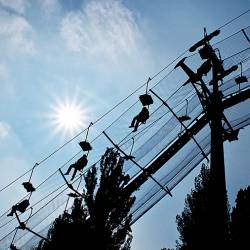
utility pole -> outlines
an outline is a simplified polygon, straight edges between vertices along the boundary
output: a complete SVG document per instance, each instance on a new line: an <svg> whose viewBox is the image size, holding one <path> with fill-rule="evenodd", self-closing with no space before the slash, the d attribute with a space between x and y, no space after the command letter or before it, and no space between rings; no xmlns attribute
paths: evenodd
<svg viewBox="0 0 250 250"><path fill-rule="evenodd" d="M227 194L226 185L225 173L224 152L224 148L223 146L224 138L227 134L222 125L222 120L224 120L230 130L232 136L238 132L234 131L224 115L222 102L223 94L219 89L219 83L222 82L224 77L230 74L237 69L236 64L228 69L223 69L223 62L220 57L220 54L216 54L217 50L212 47L209 42L213 37L218 35L220 32L219 30L215 31L208 35L204 29L204 38L191 47L189 51L195 51L198 47L202 48L198 51L202 60L206 59L205 66L197 70L196 78L195 81L199 80L203 86L202 75L208 73L208 71L212 70L212 79L209 84L212 85L212 92L209 91L209 96L205 102L205 111L209 115L211 134L210 176L210 194L208 198L209 200L209 219L211 236L209 236L208 249L216 249L220 247L227 249L228 247L229 234ZM237 137L233 139L237 139Z"/></svg>
<svg viewBox="0 0 250 250"><path fill-rule="evenodd" d="M216 65L219 60L213 49L211 56L212 67L212 71L213 78L212 80L213 90L210 97L210 104L208 108L208 112L210 117L211 139L210 169L211 178L210 185L210 191L211 189L209 200L210 198L211 228L211 242L212 246L224 246L224 248L227 248L228 237L229 233L228 228L227 193L226 188L225 169L224 158L223 135L222 119L223 115L222 98L223 96L221 91L219 91L218 71L218 66Z"/></svg>
<svg viewBox="0 0 250 250"><path fill-rule="evenodd" d="M205 112L208 115L211 132L210 178L210 194L208 198L209 200L209 219L208 217L210 231L209 240L207 243L206 249L216 249L217 246L227 249L228 238L229 234L227 196L225 174L224 153L223 142L228 134L231 136L230 141L237 139L237 131L233 131L232 127L226 118L223 112L223 104L222 102L223 94L219 89L219 83L222 82L224 77L230 74L238 68L236 64L228 69L224 69L222 60L221 60L219 51L214 49L209 42L215 36L219 35L220 30L217 30L208 35L204 28L204 38L192 46L188 51L193 52L199 48L198 52L202 60L206 60L197 70L197 72L193 72L184 62L185 58L180 61L175 67L181 67L189 77L185 84L191 83L195 89ZM213 86L209 89L202 79L203 75L207 75L210 71L212 75L212 79L209 84ZM222 126L222 119L226 123L229 130L229 134Z"/></svg>

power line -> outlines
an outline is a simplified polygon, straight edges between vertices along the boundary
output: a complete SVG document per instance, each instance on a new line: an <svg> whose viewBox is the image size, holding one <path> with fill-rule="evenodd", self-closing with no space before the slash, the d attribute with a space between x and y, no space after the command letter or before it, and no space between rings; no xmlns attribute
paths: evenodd
<svg viewBox="0 0 250 250"><path fill-rule="evenodd" d="M80 132L72 138L55 150L50 154L44 158L33 167L27 171L23 174L18 177L8 184L1 189L0 188L0 193L6 189L24 176L35 168L42 164L43 163L59 151L68 144L78 137L88 129L86 127L84 130ZM129 98L147 84L148 83L144 83L141 85L130 94L118 103L105 113L94 122L93 121L93 125L97 123L110 113L115 109ZM158 75L168 67L176 61L176 59L171 63L167 65L169 66L164 67L161 71L154 75L151 79L155 78Z"/></svg>
<svg viewBox="0 0 250 250"><path fill-rule="evenodd" d="M178 92L176 91L169 97L171 97L176 93ZM68 162L63 165L65 165L71 160L75 157L75 155L73 158L68 161ZM47 178L42 184L48 179L49 178ZM79 154L81 152L80 150ZM55 174L57 171L54 173ZM42 198L41 200L43 200ZM178 105L177 104L177 106L178 106ZM52 175L53 175L53 174L52 173ZM40 185L39 184L39 186L40 186Z"/></svg>
<svg viewBox="0 0 250 250"><path fill-rule="evenodd" d="M74 140L87 130L87 128L85 128L85 129L81 131L54 151L44 158L33 167L18 177L2 188L0 189L0 193L9 187L28 173L43 163L63 148L68 144ZM136 89L130 94L119 102L109 110L101 116L95 121L92 123L95 124L97 123L109 114L124 102L148 83L149 82L145 82ZM152 76L151 81L168 68L175 62L185 54L188 50L185 50L185 51L178 56L178 57L173 60L159 71L159 72ZM217 29L221 29L238 19L249 12L250 10L247 10L238 16L232 19L223 25Z"/></svg>
<svg viewBox="0 0 250 250"><path fill-rule="evenodd" d="M221 40L219 40L218 42L211 44L214 46L220 44L229 39L242 32L242 30L245 30L249 28L250 26L248 26L244 28L239 30L232 34L226 37ZM195 52L197 53L194 53L186 57L188 58L192 57L198 54L199 54L199 52Z"/></svg>
<svg viewBox="0 0 250 250"><path fill-rule="evenodd" d="M219 29L221 29L227 26L228 25L241 17L246 14L250 11L250 9L247 10L236 17L230 20L218 28Z"/></svg>
<svg viewBox="0 0 250 250"><path fill-rule="evenodd" d="M87 130L85 129L79 133L75 136L65 143L60 147L54 151L49 155L39 162L37 165L41 164L55 154L65 146L72 141L81 134ZM117 107L131 96L145 85L147 83L145 83L139 87L133 92L128 96L117 104L94 122L94 124L98 122L104 117L110 113ZM152 79L156 77L167 68L182 56L186 53L186 51L183 53L173 61L156 74L150 79ZM14 183L19 179L21 178L33 169L35 168L33 166L33 168L21 175L21 176L17 178L5 187L2 189L0 191L1 192L6 188L13 184ZM227 25L233 21L237 19L248 12L249 10L247 11L236 18L220 27L221 28L225 27Z"/></svg>

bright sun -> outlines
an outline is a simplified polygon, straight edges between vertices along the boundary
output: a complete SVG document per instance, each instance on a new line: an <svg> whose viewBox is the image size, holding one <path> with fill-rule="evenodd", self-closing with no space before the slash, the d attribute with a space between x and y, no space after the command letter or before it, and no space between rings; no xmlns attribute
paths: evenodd
<svg viewBox="0 0 250 250"><path fill-rule="evenodd" d="M51 109L53 110L51 114L50 115L51 121L57 133L62 132L72 135L81 129L85 128L87 125L87 121L89 117L88 113L89 113L87 108L85 108L74 100L75 101L69 101L67 98L64 102L61 101L57 101L57 104Z"/></svg>
<svg viewBox="0 0 250 250"><path fill-rule="evenodd" d="M78 128L81 124L82 126L81 119L81 110L76 106L65 106L67 105L60 107L55 115L59 125L65 128L70 130Z"/></svg>

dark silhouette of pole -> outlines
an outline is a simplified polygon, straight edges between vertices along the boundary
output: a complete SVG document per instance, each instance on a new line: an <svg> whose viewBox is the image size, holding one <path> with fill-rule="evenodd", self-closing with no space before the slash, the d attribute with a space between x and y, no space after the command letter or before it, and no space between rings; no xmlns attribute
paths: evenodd
<svg viewBox="0 0 250 250"><path fill-rule="evenodd" d="M227 206L227 201L226 197L227 195L226 191L225 168L224 159L223 134L222 122L221 120L223 112L222 108L221 95L220 91L216 91L212 93L211 100L211 155L210 164L211 174L211 195L210 199L211 205L211 213L213 220L213 232L212 232L214 240L213 241L222 246L224 246L228 236ZM221 244L218 243L222 240Z"/></svg>
<svg viewBox="0 0 250 250"><path fill-rule="evenodd" d="M208 123L210 118L207 113L203 113L200 117L196 119L195 123L188 127L188 130L184 130L184 131L170 146L166 148L158 155L155 158L149 165L144 168L147 171L142 171L125 187L125 191L131 193L137 190L142 184L148 180L148 173L152 175L158 171L165 164L180 150L191 140L191 135L195 135L199 133ZM237 104L250 99L250 89L246 89L228 98L223 100L222 104L223 106L223 110L230 108ZM222 139L225 140L225 137Z"/></svg>
<svg viewBox="0 0 250 250"><path fill-rule="evenodd" d="M209 96L204 96L206 105L204 111L208 113L211 131L211 138L210 173L211 173L209 202L209 224L211 232L208 249L215 249L215 246L220 246L224 249L228 249L228 236L229 234L227 198L224 157L224 150L223 143L226 132L222 125L222 118L231 130L232 136L234 131L224 115L223 102L222 103L223 94L219 89L219 82L222 82L224 77L230 74L239 67L235 65L227 69L224 69L219 50L212 47L209 42L215 36L219 35L220 31L217 30L208 35L205 28L204 31L204 38L191 47L188 51L193 52L199 48L199 53L202 60L206 60L197 71L197 73L192 72L185 64L183 60L177 65L182 67L185 72L190 76L190 80L187 82L193 82L200 81L203 86L202 76L207 74L212 69L212 79L209 84L212 85L212 93L209 93ZM218 52L218 57L216 53L216 52Z"/></svg>
<svg viewBox="0 0 250 250"><path fill-rule="evenodd" d="M220 61L217 57L214 50L211 54L212 68L213 80L212 78L213 90L211 94L211 99L209 110L211 134L211 150L210 161L211 183L210 203L211 221L211 247L217 246L221 246L226 247L228 240L228 222L227 199L224 158L223 135L223 129L222 124L223 110L222 99L223 95L218 86L219 82L218 76L219 72L219 67Z"/></svg>

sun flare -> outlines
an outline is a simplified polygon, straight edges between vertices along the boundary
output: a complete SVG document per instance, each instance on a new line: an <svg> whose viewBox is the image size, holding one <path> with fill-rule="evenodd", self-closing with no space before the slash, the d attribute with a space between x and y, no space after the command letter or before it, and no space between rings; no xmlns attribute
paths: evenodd
<svg viewBox="0 0 250 250"><path fill-rule="evenodd" d="M81 111L78 107L74 106L70 105L72 106L63 106L59 108L56 114L56 118L59 124L66 129L75 129L81 125Z"/></svg>
<svg viewBox="0 0 250 250"><path fill-rule="evenodd" d="M50 116L51 119L54 127L55 127L56 132L61 132L63 131L64 133L72 135L78 131L86 127L88 118L89 118L88 111L88 109L84 107L75 101L73 101L65 100L64 102L60 101L61 102L57 101L57 104L51 109L53 110Z"/></svg>

